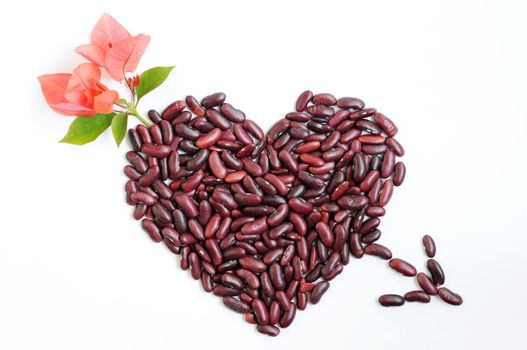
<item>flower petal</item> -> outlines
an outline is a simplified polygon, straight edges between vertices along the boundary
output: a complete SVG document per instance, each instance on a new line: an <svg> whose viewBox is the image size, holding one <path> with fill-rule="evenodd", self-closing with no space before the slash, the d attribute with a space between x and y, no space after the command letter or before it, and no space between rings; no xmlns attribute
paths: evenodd
<svg viewBox="0 0 527 350"><path fill-rule="evenodd" d="M113 104L120 98L117 92L113 90L109 90L105 91L94 97L94 108L95 112L102 114L107 114L113 112Z"/></svg>
<svg viewBox="0 0 527 350"><path fill-rule="evenodd" d="M106 53L107 50L111 48L117 43L124 40L129 39L131 36L129 32L109 14L105 13L100 18L92 32L91 39L92 44L99 47Z"/></svg>
<svg viewBox="0 0 527 350"><path fill-rule="evenodd" d="M88 44L84 45L82 45L76 48L75 51L76 52L91 62L99 66L104 66L104 59L106 51L97 46Z"/></svg>
<svg viewBox="0 0 527 350"><path fill-rule="evenodd" d="M135 71L140 60L150 40L149 35L140 34L138 35L117 43L106 53L105 60L105 66L111 77L117 81L123 81L125 72L131 72Z"/></svg>
<svg viewBox="0 0 527 350"><path fill-rule="evenodd" d="M58 113L68 116L92 116L96 115L96 111L88 107L78 105L67 102L64 102L50 105L51 108Z"/></svg>
<svg viewBox="0 0 527 350"><path fill-rule="evenodd" d="M97 82L100 80L101 74L99 67L92 63L82 63L74 71L66 87L65 97L67 101L78 105L91 106L93 102L86 97L85 90L98 90Z"/></svg>

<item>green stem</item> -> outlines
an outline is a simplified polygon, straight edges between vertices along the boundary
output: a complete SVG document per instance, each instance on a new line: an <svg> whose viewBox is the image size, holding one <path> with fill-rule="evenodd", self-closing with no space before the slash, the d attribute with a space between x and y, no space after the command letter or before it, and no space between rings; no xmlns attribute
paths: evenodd
<svg viewBox="0 0 527 350"><path fill-rule="evenodd" d="M139 114L135 108L130 108L128 112L130 114L134 116L146 126L149 127L153 124L152 123L145 119Z"/></svg>

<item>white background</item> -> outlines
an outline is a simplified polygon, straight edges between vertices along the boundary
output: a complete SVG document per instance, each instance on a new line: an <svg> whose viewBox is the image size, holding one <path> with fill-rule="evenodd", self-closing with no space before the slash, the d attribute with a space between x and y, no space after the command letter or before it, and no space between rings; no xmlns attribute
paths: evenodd
<svg viewBox="0 0 527 350"><path fill-rule="evenodd" d="M267 1L263 2L179 1L87 1L15 1L1 11L1 136L0 337L0 349L263 349L322 348L389 349L518 349L525 346L527 321L527 289L526 158L527 5L526 1ZM177 258L160 245L153 244L131 217L132 209L124 204L122 168L127 144L117 150L108 132L90 146L78 147L58 143L72 119L54 114L45 104L36 79L39 74L70 71L83 60L72 51L76 46L87 42L92 28L103 11L113 14L133 35L142 32L153 36L139 70L158 65L178 65L164 87L144 99L141 109L160 108L191 93L198 97L217 91L225 91L229 100L265 129L293 108L296 97L303 89L360 97L395 120L400 130L398 138L406 148L407 180L394 195L381 225L383 241L399 257L408 259L423 270L425 259L420 242L423 233L431 233L438 243L438 258L447 273L447 285L464 296L464 306L452 307L435 298L430 304L384 309L375 300L382 293L403 293L416 287L415 282L388 269L385 262L371 257L351 261L318 305L298 313L295 322L276 339L260 335L238 315L224 308L219 299L203 292L200 285L179 269Z"/></svg>

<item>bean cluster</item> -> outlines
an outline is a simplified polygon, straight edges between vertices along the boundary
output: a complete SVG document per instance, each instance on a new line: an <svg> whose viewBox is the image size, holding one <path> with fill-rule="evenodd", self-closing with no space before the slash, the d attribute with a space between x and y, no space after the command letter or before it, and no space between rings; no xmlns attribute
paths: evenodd
<svg viewBox="0 0 527 350"><path fill-rule="evenodd" d="M204 290L220 296L227 307L245 315L247 322L256 324L259 332L274 336L293 322L297 310L304 310L309 302L317 304L329 287L329 282L341 273L351 256L361 258L365 253L388 260L392 258L391 250L375 242L382 236L378 227L395 187L402 184L405 176L405 165L395 159L404 155L404 149L395 138L398 130L392 121L374 108L367 108L361 99L349 97L337 98L327 93L315 94L306 90L298 98L295 111L287 114L265 134L256 123L246 118L245 114L225 101L225 93L214 93L198 102L193 96L172 103L161 113L151 110L148 115L154 124L148 128L140 124L128 134L133 150L126 155L129 162L124 171L130 180L126 184L127 202L135 207L134 215L154 242L163 242L174 253L180 255L182 269L189 269L193 278L201 281Z"/></svg>

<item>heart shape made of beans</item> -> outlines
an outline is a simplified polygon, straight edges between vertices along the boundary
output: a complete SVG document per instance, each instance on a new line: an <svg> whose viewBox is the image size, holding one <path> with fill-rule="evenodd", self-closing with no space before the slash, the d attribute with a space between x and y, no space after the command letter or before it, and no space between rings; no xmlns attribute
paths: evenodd
<svg viewBox="0 0 527 350"><path fill-rule="evenodd" d="M294 321L297 309L304 310L309 302L316 305L329 287L329 281L339 275L352 256L359 258L368 253L389 260L392 254L388 248L376 243L382 234L378 227L394 189L404 181L405 165L395 160L405 152L395 138L398 129L391 120L373 108L366 108L360 99L349 97L338 98L326 93L313 95L312 91L304 91L298 98L295 111L287 114L265 134L255 122L246 118L244 113L225 102L225 93L215 93L198 101L192 96L170 104L161 114L151 110L148 115L154 124L148 128L140 124L128 134L133 151L128 152L125 173L130 179L125 186L128 204L135 206L134 217L155 242L163 242L172 252L181 256L181 269L190 271L193 278L201 281L204 290L220 296L227 307L244 315L247 322L256 324L259 332L274 336Z"/></svg>

